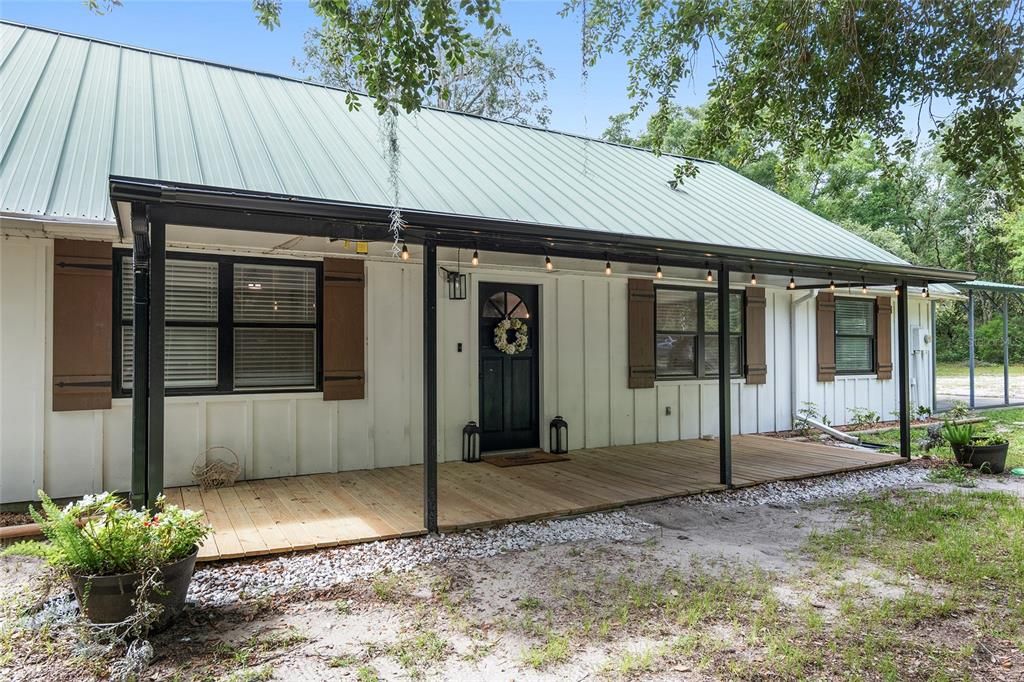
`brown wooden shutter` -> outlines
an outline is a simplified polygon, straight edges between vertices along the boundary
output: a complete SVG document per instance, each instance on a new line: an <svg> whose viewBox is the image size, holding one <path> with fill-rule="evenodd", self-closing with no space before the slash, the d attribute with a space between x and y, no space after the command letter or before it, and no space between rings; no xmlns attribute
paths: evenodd
<svg viewBox="0 0 1024 682"><path fill-rule="evenodd" d="M822 382L831 382L835 380L836 371L835 350L835 294L822 292L817 295L817 313L816 317L817 333L817 381Z"/></svg>
<svg viewBox="0 0 1024 682"><path fill-rule="evenodd" d="M765 330L766 322L766 296L764 288L756 287L747 287L745 294L745 334L746 384L765 384L767 375Z"/></svg>
<svg viewBox="0 0 1024 682"><path fill-rule="evenodd" d="M53 292L53 411L110 409L112 397L112 314L114 304L112 286L112 247L110 243L73 240L54 240Z"/></svg>
<svg viewBox="0 0 1024 682"><path fill-rule="evenodd" d="M644 279L629 279L628 287L628 388L652 388L655 384L654 334L655 314L655 294L653 281Z"/></svg>
<svg viewBox="0 0 1024 682"><path fill-rule="evenodd" d="M323 270L323 324L322 328L323 350L323 400L346 400L361 399L365 397L365 307L364 299L365 279L364 261L355 259L325 259Z"/></svg>
<svg viewBox="0 0 1024 682"><path fill-rule="evenodd" d="M878 379L891 379L893 370L892 355L891 321L892 311L892 300L888 297L876 297L876 333L875 366Z"/></svg>

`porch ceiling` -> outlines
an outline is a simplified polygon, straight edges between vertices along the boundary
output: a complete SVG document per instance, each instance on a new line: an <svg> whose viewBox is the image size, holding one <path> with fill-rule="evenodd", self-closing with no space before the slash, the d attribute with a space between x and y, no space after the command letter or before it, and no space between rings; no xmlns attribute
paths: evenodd
<svg viewBox="0 0 1024 682"><path fill-rule="evenodd" d="M595 511L722 489L718 481L718 441L692 440L572 451L568 461L504 468L487 464L445 463L439 465L439 529L448 531ZM425 533L422 524L422 466L411 466L242 482L231 488L201 492L195 487L167 489L170 501L204 511L215 532L199 551L202 561L255 556L356 543ZM762 436L734 436L733 441L734 485L741 486L882 466L902 461L897 455L789 441Z"/></svg>

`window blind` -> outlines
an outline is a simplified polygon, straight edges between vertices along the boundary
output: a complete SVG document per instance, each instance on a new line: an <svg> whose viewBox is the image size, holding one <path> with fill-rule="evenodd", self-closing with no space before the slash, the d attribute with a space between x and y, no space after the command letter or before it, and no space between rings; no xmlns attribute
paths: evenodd
<svg viewBox="0 0 1024 682"><path fill-rule="evenodd" d="M316 347L315 340L315 329L269 328L236 328L234 332L234 381L236 388L310 388L315 386Z"/></svg>
<svg viewBox="0 0 1024 682"><path fill-rule="evenodd" d="M168 327L165 336L165 384L167 388L196 388L215 387L217 383L217 351L218 331L216 327ZM121 341L121 366L122 386L126 389L132 388L133 376L133 328L129 326L122 326Z"/></svg>
<svg viewBox="0 0 1024 682"><path fill-rule="evenodd" d="M874 372L874 355L875 309L873 300L845 298L836 298L835 303L835 327L836 333L835 344L836 370L840 372Z"/></svg>
<svg viewBox="0 0 1024 682"><path fill-rule="evenodd" d="M239 263L234 265L234 320L236 324L261 322L316 324L316 272L315 268Z"/></svg>

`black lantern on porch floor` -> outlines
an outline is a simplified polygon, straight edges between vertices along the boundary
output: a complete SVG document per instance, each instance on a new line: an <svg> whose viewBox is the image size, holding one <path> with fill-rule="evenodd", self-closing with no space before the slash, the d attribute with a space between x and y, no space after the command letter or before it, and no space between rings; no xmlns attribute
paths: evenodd
<svg viewBox="0 0 1024 682"><path fill-rule="evenodd" d="M462 459L466 462L480 462L480 457L479 441L480 433L480 428L475 421L469 421L463 429L462 452Z"/></svg>
<svg viewBox="0 0 1024 682"><path fill-rule="evenodd" d="M557 416L550 421L549 444L549 449L551 454L566 454L568 451L568 427L567 422L562 416Z"/></svg>

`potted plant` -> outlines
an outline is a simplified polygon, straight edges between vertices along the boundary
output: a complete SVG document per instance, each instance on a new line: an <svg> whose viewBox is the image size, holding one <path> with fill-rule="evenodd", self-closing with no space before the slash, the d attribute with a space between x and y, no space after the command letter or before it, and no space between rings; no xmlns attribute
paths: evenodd
<svg viewBox="0 0 1024 682"><path fill-rule="evenodd" d="M40 490L42 513L32 509L31 513L50 543L49 562L69 579L83 615L93 623L104 624L123 623L145 629L164 626L182 611L194 568L199 546L210 531L199 512L181 509L159 498L154 510L132 510L124 500L111 493L89 496L60 508Z"/></svg>
<svg viewBox="0 0 1024 682"><path fill-rule="evenodd" d="M969 452L971 465L978 470L994 474L998 474L1004 471L1009 444L1006 438L997 434L992 434L974 438L966 448Z"/></svg>
<svg viewBox="0 0 1024 682"><path fill-rule="evenodd" d="M969 449L974 437L974 424L959 424L949 421L945 421L942 427L942 435L950 445L952 452L957 463L963 465L970 464L971 460Z"/></svg>

